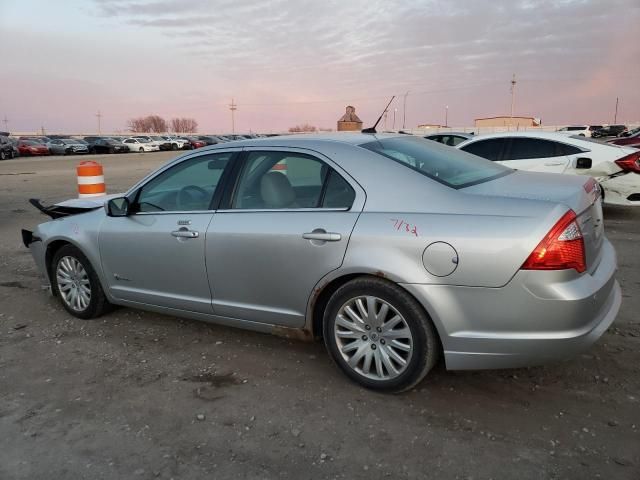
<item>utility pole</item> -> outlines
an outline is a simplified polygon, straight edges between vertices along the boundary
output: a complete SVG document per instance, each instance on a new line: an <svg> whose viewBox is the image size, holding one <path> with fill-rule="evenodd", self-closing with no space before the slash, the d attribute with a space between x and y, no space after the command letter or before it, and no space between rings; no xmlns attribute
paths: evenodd
<svg viewBox="0 0 640 480"><path fill-rule="evenodd" d="M514 72L511 82L511 109L510 116L512 119L514 115L515 95L515 87L517 82L516 81L515 73ZM511 123L513 123L512 120Z"/></svg>
<svg viewBox="0 0 640 480"><path fill-rule="evenodd" d="M229 106L230 112L231 110L232 128L232 134L235 134L235 112L237 109L237 104L235 104L233 97L230 105Z"/></svg>
<svg viewBox="0 0 640 480"><path fill-rule="evenodd" d="M615 108L614 121L613 123L614 125L617 124L617 117L618 111L619 99L620 98L616 97L616 104Z"/></svg>
<svg viewBox="0 0 640 480"><path fill-rule="evenodd" d="M403 109L403 127L401 128L405 129L406 127L406 105L407 97L409 93L409 91L408 91L404 94Z"/></svg>
<svg viewBox="0 0 640 480"><path fill-rule="evenodd" d="M445 127L448 127L448 105L446 105L445 108Z"/></svg>
<svg viewBox="0 0 640 480"><path fill-rule="evenodd" d="M9 129L8 131L8 125L9 121L6 116L6 114L3 119L4 127L6 132L7 131L8 133Z"/></svg>
<svg viewBox="0 0 640 480"><path fill-rule="evenodd" d="M99 109L96 115L98 122L98 134L101 135L101 121L102 115L100 111Z"/></svg>

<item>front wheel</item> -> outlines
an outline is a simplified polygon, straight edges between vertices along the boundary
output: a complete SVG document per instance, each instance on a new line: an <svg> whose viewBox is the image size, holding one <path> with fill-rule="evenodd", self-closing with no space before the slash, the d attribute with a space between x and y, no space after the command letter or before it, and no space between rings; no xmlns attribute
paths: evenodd
<svg viewBox="0 0 640 480"><path fill-rule="evenodd" d="M65 245L57 251L51 264L51 283L54 294L60 298L64 307L71 315L83 319L89 319L98 317L108 311L110 307L97 275L86 256L76 247L72 245Z"/></svg>
<svg viewBox="0 0 640 480"><path fill-rule="evenodd" d="M4 150L0 150L0 160L5 160L6 158L6 154Z"/></svg>
<svg viewBox="0 0 640 480"><path fill-rule="evenodd" d="M347 376L363 386L371 389L393 392L400 392L411 388L421 381L436 363L439 356L439 342L437 333L429 317L419 303L407 292L397 285L377 278L361 277L346 283L331 296L324 313L323 331L325 343L330 355Z"/></svg>

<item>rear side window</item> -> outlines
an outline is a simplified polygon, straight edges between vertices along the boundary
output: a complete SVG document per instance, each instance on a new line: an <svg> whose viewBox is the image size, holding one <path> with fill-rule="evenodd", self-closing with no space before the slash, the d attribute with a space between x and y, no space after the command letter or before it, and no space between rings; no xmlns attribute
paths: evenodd
<svg viewBox="0 0 640 480"><path fill-rule="evenodd" d="M571 155L578 154L583 152L584 151L572 145L557 143L561 155Z"/></svg>
<svg viewBox="0 0 640 480"><path fill-rule="evenodd" d="M311 208L350 208L355 197L355 193L349 184L324 162L312 156L300 153L273 151L264 152L254 151L249 153L235 190L232 208L237 209L288 209Z"/></svg>
<svg viewBox="0 0 640 480"><path fill-rule="evenodd" d="M514 160L527 159L546 158L564 155L559 150L556 142L534 138L511 138L510 147L503 160Z"/></svg>
<svg viewBox="0 0 640 480"><path fill-rule="evenodd" d="M464 151L492 161L500 160L505 142L505 138L493 138L495 139L480 140L460 148Z"/></svg>
<svg viewBox="0 0 640 480"><path fill-rule="evenodd" d="M325 191L322 206L324 208L343 208L347 209L351 207L355 198L355 192L351 186L336 172L334 170L330 170L326 182Z"/></svg>
<svg viewBox="0 0 640 480"><path fill-rule="evenodd" d="M443 146L419 137L404 136L379 139L360 146L406 166L413 170L449 187L458 189L491 180L512 173L512 169L485 160L458 150Z"/></svg>

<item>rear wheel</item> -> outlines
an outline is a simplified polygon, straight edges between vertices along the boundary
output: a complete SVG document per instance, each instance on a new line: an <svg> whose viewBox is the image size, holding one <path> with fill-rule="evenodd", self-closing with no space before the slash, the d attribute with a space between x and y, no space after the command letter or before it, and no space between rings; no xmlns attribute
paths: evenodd
<svg viewBox="0 0 640 480"><path fill-rule="evenodd" d="M0 150L0 160L4 160L8 157L7 156L4 150Z"/></svg>
<svg viewBox="0 0 640 480"><path fill-rule="evenodd" d="M439 343L436 331L429 317L415 299L399 286L377 278L361 277L345 284L331 296L324 313L324 340L330 355L348 377L367 388L393 392L400 392L411 388L421 381L435 364L439 356Z"/></svg>
<svg viewBox="0 0 640 480"><path fill-rule="evenodd" d="M139 150L140 153L144 153L144 148L142 147L140 147Z"/></svg>
<svg viewBox="0 0 640 480"><path fill-rule="evenodd" d="M178 149L178 148L177 144L173 143L171 145L171 150L175 150L174 151Z"/></svg>
<svg viewBox="0 0 640 480"><path fill-rule="evenodd" d="M76 247L72 245L65 245L56 252L52 261L51 268L52 287L55 293L60 299L64 307L71 315L83 319L97 318L109 310L110 305L105 295L97 275L86 256Z"/></svg>

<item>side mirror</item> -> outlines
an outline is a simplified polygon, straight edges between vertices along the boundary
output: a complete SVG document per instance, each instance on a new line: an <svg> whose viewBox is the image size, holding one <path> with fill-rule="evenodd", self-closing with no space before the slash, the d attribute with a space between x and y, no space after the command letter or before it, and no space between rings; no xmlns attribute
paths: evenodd
<svg viewBox="0 0 640 480"><path fill-rule="evenodd" d="M129 206L130 206L128 198L124 197L120 197L111 199L106 203L105 207L107 215L111 217L123 217L128 216L129 212Z"/></svg>
<svg viewBox="0 0 640 480"><path fill-rule="evenodd" d="M580 157L582 158L577 158L576 163L576 169L590 169L592 166L592 159L588 158Z"/></svg>

